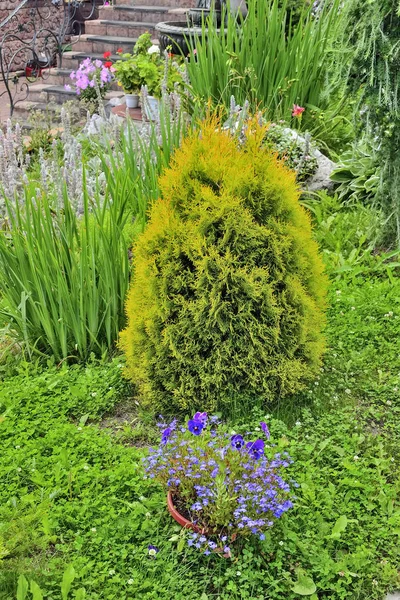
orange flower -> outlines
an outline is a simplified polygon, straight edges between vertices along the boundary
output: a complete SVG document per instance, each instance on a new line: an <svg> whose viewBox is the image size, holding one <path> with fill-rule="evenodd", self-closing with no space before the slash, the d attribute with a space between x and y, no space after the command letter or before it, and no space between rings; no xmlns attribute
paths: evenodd
<svg viewBox="0 0 400 600"><path fill-rule="evenodd" d="M106 51L105 53L104 51L103 58L107 59L111 56L111 52L110 51Z"/></svg>

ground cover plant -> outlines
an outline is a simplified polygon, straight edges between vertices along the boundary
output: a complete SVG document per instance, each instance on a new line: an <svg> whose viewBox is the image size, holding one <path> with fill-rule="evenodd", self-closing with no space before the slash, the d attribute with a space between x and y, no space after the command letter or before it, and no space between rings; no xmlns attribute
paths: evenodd
<svg viewBox="0 0 400 600"><path fill-rule="evenodd" d="M15 373L3 380L0 391L1 483L0 524L3 555L0 573L0 598L15 598L19 574L39 584L45 599L61 599L60 586L67 567L72 564L76 572L69 597L83 587L88 599L115 598L164 599L166 589L173 598L238 600L267 598L295 600L305 595L315 598L353 598L382 600L385 591L397 586L399 518L399 360L396 342L400 328L399 284L383 279L353 282L341 281L332 287L328 320L329 349L322 370L308 390L294 398L293 404L273 407L268 414L258 411L226 425L229 435L248 430L254 440L261 435L259 421L267 421L271 435L269 443L290 454L293 461L286 474L297 481L295 507L285 514L263 540L247 542L240 551L231 546L233 559L223 559L213 553L205 557L189 544L183 531L177 527L166 512L164 491L151 481L143 479L142 457L148 454L146 446L157 441L159 433L148 422L144 428L136 412L129 414L109 431L95 422L133 391L124 387L120 375L122 363L117 359L112 365L93 363L83 367L36 367L22 362Z"/></svg>

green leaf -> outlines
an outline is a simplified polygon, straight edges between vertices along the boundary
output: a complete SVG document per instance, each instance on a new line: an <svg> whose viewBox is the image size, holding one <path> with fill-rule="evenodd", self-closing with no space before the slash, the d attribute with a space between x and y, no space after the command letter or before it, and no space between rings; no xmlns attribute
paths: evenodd
<svg viewBox="0 0 400 600"><path fill-rule="evenodd" d="M31 581L30 588L30 590L32 594L32 600L43 600L43 595L41 590L39 586L35 581Z"/></svg>
<svg viewBox="0 0 400 600"><path fill-rule="evenodd" d="M208 597L206 593L205 595L204 591L200 598L200 600L208 600Z"/></svg>
<svg viewBox="0 0 400 600"><path fill-rule="evenodd" d="M79 422L79 426L83 427L86 423L90 415L87 413L80 418Z"/></svg>
<svg viewBox="0 0 400 600"><path fill-rule="evenodd" d="M313 595L316 591L316 586L312 578L308 576L301 572L298 572L298 580L295 584L292 589L293 592L298 594L302 596L309 596Z"/></svg>
<svg viewBox="0 0 400 600"><path fill-rule="evenodd" d="M18 579L17 596L17 600L25 600L28 590L28 583L24 575L21 574Z"/></svg>
<svg viewBox="0 0 400 600"><path fill-rule="evenodd" d="M182 537L181 537L177 545L177 549L178 553L182 552L182 551L185 546L185 539Z"/></svg>
<svg viewBox="0 0 400 600"><path fill-rule="evenodd" d="M331 438L326 438L328 439L323 440L319 446L319 450L318 455L322 453L325 448L327 447L331 440Z"/></svg>
<svg viewBox="0 0 400 600"><path fill-rule="evenodd" d="M84 600L86 596L86 592L85 588L80 588L75 594L75 600Z"/></svg>
<svg viewBox="0 0 400 600"><path fill-rule="evenodd" d="M341 534L346 528L348 523L348 519L345 515L341 515L337 520L332 530L331 537L338 538L339 538Z"/></svg>
<svg viewBox="0 0 400 600"><path fill-rule="evenodd" d="M71 565L69 565L65 571L63 575L61 586L62 599L67 600L71 587L72 583L76 576L75 568Z"/></svg>

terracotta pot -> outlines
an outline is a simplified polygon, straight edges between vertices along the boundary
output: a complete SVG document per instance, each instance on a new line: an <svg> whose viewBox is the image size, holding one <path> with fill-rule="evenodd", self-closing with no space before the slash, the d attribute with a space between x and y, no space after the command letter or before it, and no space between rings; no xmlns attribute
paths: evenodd
<svg viewBox="0 0 400 600"><path fill-rule="evenodd" d="M200 534L207 535L207 529L199 527L195 524L187 519L178 512L174 505L172 496L171 492L168 492L167 497L167 504L168 510L174 520L180 525L184 528ZM219 554L225 558L231 558L230 554L223 553L223 549L219 547L213 551ZM232 542L236 537L236 535L233 535Z"/></svg>
<svg viewBox="0 0 400 600"><path fill-rule="evenodd" d="M172 496L171 492L168 492L167 497L167 504L168 510L174 520L184 528L194 531L196 533L205 533L205 530L200 528L180 514L176 509L174 505Z"/></svg>

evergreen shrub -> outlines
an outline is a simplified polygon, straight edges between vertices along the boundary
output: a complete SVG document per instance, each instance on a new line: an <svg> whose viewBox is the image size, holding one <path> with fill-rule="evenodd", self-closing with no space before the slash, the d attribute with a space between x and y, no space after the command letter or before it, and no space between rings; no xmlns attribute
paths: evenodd
<svg viewBox="0 0 400 600"><path fill-rule="evenodd" d="M271 401L301 389L319 368L324 345L323 333L326 279L316 243L312 239L309 216L299 203L299 193L294 173L261 145L266 129L254 121L248 124L246 140L239 145L238 140L211 119L201 125L201 132L193 132L184 142L160 180L162 198L152 205L148 228L138 239L134 253L134 275L126 305L128 323L121 335L121 346L126 353L127 375L139 385L143 401L166 413L178 409L216 409L225 412L239 409L244 402Z"/></svg>

